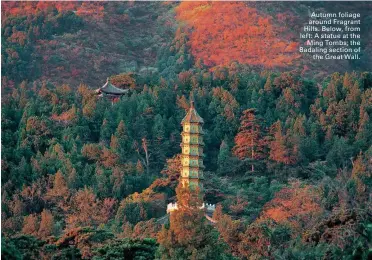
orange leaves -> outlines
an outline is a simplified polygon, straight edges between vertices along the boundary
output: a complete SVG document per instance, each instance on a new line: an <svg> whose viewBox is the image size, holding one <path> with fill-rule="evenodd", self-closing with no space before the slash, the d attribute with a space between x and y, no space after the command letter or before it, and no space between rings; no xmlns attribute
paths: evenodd
<svg viewBox="0 0 372 260"><path fill-rule="evenodd" d="M116 212L117 200L116 200L112 198L105 198L102 202L101 212L103 220L104 224L105 223L114 216Z"/></svg>
<svg viewBox="0 0 372 260"><path fill-rule="evenodd" d="M282 122L278 121L272 125L271 130L272 139L269 143L270 153L270 159L280 163L288 164L295 164L298 160L298 147L296 143L293 143L293 139L291 136L284 134L282 128L281 123Z"/></svg>
<svg viewBox="0 0 372 260"><path fill-rule="evenodd" d="M106 168L112 168L116 166L118 161L118 155L113 152L105 147L103 147L99 144L92 143L90 144L85 144L82 149L82 155L88 159L93 161L97 161L98 163L102 165Z"/></svg>
<svg viewBox="0 0 372 260"><path fill-rule="evenodd" d="M19 57L19 56L18 52L11 48L7 48L6 51L7 54L14 59L18 59Z"/></svg>
<svg viewBox="0 0 372 260"><path fill-rule="evenodd" d="M190 80L192 76L192 72L190 71L182 71L184 72L180 72L178 76L179 80L181 84L186 85Z"/></svg>
<svg viewBox="0 0 372 260"><path fill-rule="evenodd" d="M104 147L100 157L101 162L103 166L107 168L111 168L117 165L118 157L118 155L114 153L110 150Z"/></svg>
<svg viewBox="0 0 372 260"><path fill-rule="evenodd" d="M17 31L15 32L13 32L10 38L10 41L14 43L18 43L19 45L24 46L27 39L27 36L25 32Z"/></svg>
<svg viewBox="0 0 372 260"><path fill-rule="evenodd" d="M67 199L69 195L69 191L65 180L63 175L61 171L59 171L55 174L53 182L53 188L48 190L46 196L44 197L48 200L51 200L55 202L64 201L62 200L67 200Z"/></svg>
<svg viewBox="0 0 372 260"><path fill-rule="evenodd" d="M321 194L315 187L308 185L301 186L299 182L294 182L290 187L284 188L276 194L274 199L267 203L258 222L271 220L279 224L288 224L293 228L297 230L301 230L306 226L316 221L317 217L322 214L323 210L320 204L321 198Z"/></svg>
<svg viewBox="0 0 372 260"><path fill-rule="evenodd" d="M85 2L81 3L77 2L67 1L56 2L52 1L45 1L29 2L1 2L3 10L2 13L5 18L9 16L21 16L29 14L35 14L39 12L49 11L55 9L59 12L76 11L76 14L83 17L87 19L100 20L104 17L105 12L104 7L104 3L100 2Z"/></svg>
<svg viewBox="0 0 372 260"><path fill-rule="evenodd" d="M54 218L52 214L49 210L44 209L41 213L41 217L40 226L38 233L39 237L43 238L47 238L47 237L52 235L53 234L54 226Z"/></svg>
<svg viewBox="0 0 372 260"><path fill-rule="evenodd" d="M246 109L248 110L243 111L243 114L240 120L241 120L239 131L235 138L235 145L233 149L234 154L241 160L248 158L255 160L262 159L266 157L265 149L267 144L267 140L262 130L261 124L255 115L255 110L251 109ZM252 166L252 171L254 171L253 164Z"/></svg>
<svg viewBox="0 0 372 260"><path fill-rule="evenodd" d="M77 119L76 108L74 105L72 108L60 114L60 115L54 114L50 117L55 121L62 122L66 124L67 124Z"/></svg>
<svg viewBox="0 0 372 260"><path fill-rule="evenodd" d="M77 6L81 5L81 3L76 2L62 1L64 2L42 1L35 2L27 1L22 2L2 2L2 9L3 9L2 13L6 19L7 16L21 16L27 14L35 14L40 11L51 10L49 9L56 8L60 12L74 10L76 10Z"/></svg>
<svg viewBox="0 0 372 260"><path fill-rule="evenodd" d="M268 233L267 228L263 225L255 223L250 225L241 236L241 241L238 245L240 255L244 256L248 259L256 259L269 258L270 244L270 239L267 233Z"/></svg>
<svg viewBox="0 0 372 260"><path fill-rule="evenodd" d="M82 155L90 160L99 160L101 151L101 147L99 145L95 144L85 144L82 149Z"/></svg>
<svg viewBox="0 0 372 260"><path fill-rule="evenodd" d="M37 235L37 234L39 227L39 222L38 218L36 214L32 214L27 216L24 218L23 228L22 229L22 233L32 235Z"/></svg>
<svg viewBox="0 0 372 260"><path fill-rule="evenodd" d="M153 218L153 219L146 221L141 221L138 223L136 225L133 230L132 237L140 239L151 238L157 239L157 234L161 227L159 223Z"/></svg>
<svg viewBox="0 0 372 260"><path fill-rule="evenodd" d="M244 212L249 203L242 198L241 197L237 197L235 201L229 206L231 207L229 207L233 214L238 215Z"/></svg>
<svg viewBox="0 0 372 260"><path fill-rule="evenodd" d="M248 7L246 3L240 2L182 2L176 10L178 19L185 22L189 28L191 50L196 59L202 59L207 66L228 65L235 60L242 64L263 65L268 67L277 66L284 66L291 63L294 58L295 48L295 43L287 41L277 37L276 35L280 28L275 28L272 23L271 17L261 14L254 8Z"/></svg>
<svg viewBox="0 0 372 260"><path fill-rule="evenodd" d="M297 51L299 44L298 42L292 42L285 48L285 52L293 52Z"/></svg>
<svg viewBox="0 0 372 260"><path fill-rule="evenodd" d="M105 217L103 213L108 213L104 209L108 207L102 207L102 203L94 194L92 189L85 188L84 190L80 190L72 197L71 202L71 213L67 217L66 222L68 228L83 226L90 226L98 224L104 222Z"/></svg>
<svg viewBox="0 0 372 260"><path fill-rule="evenodd" d="M77 15L87 18L88 18L92 19L96 21L98 20L102 20L104 16L104 8L103 3L97 2L83 2L79 8L77 10Z"/></svg>
<svg viewBox="0 0 372 260"><path fill-rule="evenodd" d="M134 79L132 74L130 73L123 73L111 77L110 80L113 85L119 88L124 89L134 89L136 88L135 79Z"/></svg>

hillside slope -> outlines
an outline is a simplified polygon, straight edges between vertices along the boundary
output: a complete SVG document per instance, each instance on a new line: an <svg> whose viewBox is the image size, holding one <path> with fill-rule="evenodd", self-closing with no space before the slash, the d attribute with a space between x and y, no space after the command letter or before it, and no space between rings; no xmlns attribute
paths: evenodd
<svg viewBox="0 0 372 260"><path fill-rule="evenodd" d="M92 87L100 86L108 76L128 71L139 71L143 69L153 70L158 50L164 43L172 40L174 29L173 27L171 5L156 2L150 3L118 2L94 3L74 3L64 6L57 2L52 2L47 5L38 3L23 3L29 18L44 15L46 20L54 13L56 17L72 10L74 16L82 18L82 25L71 31L64 31L43 37L38 37L30 44L33 48L32 52L33 60L37 60L32 66L38 66L39 75L41 79L45 79L58 84L62 83L76 85L80 83L85 83ZM5 23L3 23L3 35L17 20L13 17L25 17L19 6L8 3L2 3ZM24 30L26 41L29 36L28 30L36 26L28 25L26 21L24 28L18 28ZM6 41L16 44L10 34ZM18 80L28 79L26 76ZM54 19L51 23L54 27Z"/></svg>
<svg viewBox="0 0 372 260"><path fill-rule="evenodd" d="M340 3L294 3L289 7L284 3L224 2L183 2L179 3L153 2L146 3L136 2L71 2L63 5L58 2L27 2L19 4L3 1L3 21L2 25L3 45L2 52L6 54L3 63L4 70L2 76L15 81L43 79L59 84L64 83L74 85L85 83L94 88L101 85L108 76L125 72L148 73L155 76L159 70L161 77L169 78L195 66L213 70L219 66L229 66L235 62L262 70L267 69L285 71L296 69L310 76L322 77L328 73L356 70L362 71L371 67L371 34L368 30L372 20L368 11L372 5L367 2L359 2L351 5ZM334 12L345 11L362 13L362 59L357 61L317 61L312 59L310 54L300 54L297 48L303 44L299 39L299 33L308 20L309 10ZM41 21L50 23L49 27L38 25ZM185 65L175 69L181 62ZM178 55L174 53L174 49L178 50Z"/></svg>
<svg viewBox="0 0 372 260"><path fill-rule="evenodd" d="M182 2L176 9L177 18L184 27L190 38L189 44L194 58L205 65L211 67L223 65L227 66L234 62L264 68L285 70L298 69L311 75L331 73L337 71L366 70L372 66L370 57L371 47L371 33L368 32L368 28L371 23L371 16L368 12L371 7L371 3L359 2L352 5L340 3L294 3L288 8L288 3L222 2ZM325 12L359 12L361 15L362 58L358 61L313 60L312 55L299 53L299 46L305 44L299 38L299 34L304 26L308 21L310 11Z"/></svg>

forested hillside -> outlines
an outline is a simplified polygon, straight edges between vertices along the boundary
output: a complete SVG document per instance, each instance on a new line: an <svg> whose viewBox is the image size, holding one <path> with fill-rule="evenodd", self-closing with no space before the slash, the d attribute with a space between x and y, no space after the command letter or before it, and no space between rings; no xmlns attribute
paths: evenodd
<svg viewBox="0 0 372 260"><path fill-rule="evenodd" d="M253 3L151 3L117 2L103 3L89 2L69 4L25 2L22 10L13 3L3 3L2 40L2 224L2 258L7 259L367 259L371 257L372 221L371 210L372 170L372 73L366 64L335 64L322 74L313 66L306 72L295 64L306 64L307 60L297 56L295 38L288 38L291 16L283 13L281 4ZM189 108L191 99L203 120L205 164L204 194L206 201L217 205L213 218L218 222L212 226L201 214L192 219L178 218L171 226L165 217L167 203L175 201L180 168L181 121ZM129 93L115 102L97 96L94 90L106 81L107 76L118 87L131 89ZM244 50L253 51L263 38L267 44L260 47L254 55L239 55ZM241 16L245 24L227 18L243 11L250 11ZM299 4L290 11L295 15L303 6ZM285 22L279 26L272 20L281 18ZM248 35L249 39L239 46L238 41ZM279 45L267 53L266 48L274 44ZM211 20L214 11L221 13ZM178 201L183 199L177 191Z"/></svg>
<svg viewBox="0 0 372 260"><path fill-rule="evenodd" d="M158 50L166 43L172 41L175 28L171 8L173 4L157 3L109 2L70 2L66 3L58 2L3 2L2 41L2 52L4 56L2 63L4 69L2 73L9 80L15 81L43 79L60 84L71 84L76 85L84 83L92 87L97 87L104 83L106 77L123 72L137 72L144 71L150 73L154 70Z"/></svg>
<svg viewBox="0 0 372 260"><path fill-rule="evenodd" d="M69 84L76 88L81 82L92 88L96 88L102 85L108 76L125 72L133 72L152 77L159 74L168 79L175 78L180 72L189 70L193 65L199 68L204 66L211 70L237 62L247 67L261 70L266 68L284 71L296 68L307 76L322 78L333 72L344 72L354 70L364 71L372 66L371 58L371 35L368 29L372 20L369 10L372 6L367 2L359 2L352 5L345 3L296 3L289 8L285 3L225 2L221 3L211 2L152 2L146 3L128 2L2 2L2 68L2 77L13 82L45 80L58 84ZM300 54L297 47L303 43L299 40L298 35L303 25L307 23L307 19L309 11L326 11L332 12L345 11L360 12L361 18L362 54L360 60L335 62L331 60L315 61L307 54Z"/></svg>

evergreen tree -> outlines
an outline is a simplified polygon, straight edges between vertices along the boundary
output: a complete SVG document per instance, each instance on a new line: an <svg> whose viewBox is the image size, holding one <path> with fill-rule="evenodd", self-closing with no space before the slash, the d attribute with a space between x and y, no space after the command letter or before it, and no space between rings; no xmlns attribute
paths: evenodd
<svg viewBox="0 0 372 260"><path fill-rule="evenodd" d="M241 120L239 131L235 138L235 145L233 149L234 153L239 159L243 160L249 158L254 161L255 160L259 160L265 158L266 154L266 139L263 132L261 124L257 118L254 109L249 109L244 111L242 116L240 120ZM251 171L254 172L254 163L251 163Z"/></svg>
<svg viewBox="0 0 372 260"><path fill-rule="evenodd" d="M54 228L54 218L52 214L49 210L46 210L44 209L41 214L41 218L40 225L38 232L38 237L44 238L44 239L53 234Z"/></svg>
<svg viewBox="0 0 372 260"><path fill-rule="evenodd" d="M289 163L288 156L285 145L285 137L283 136L283 132L282 128L281 123L282 122L278 121L271 127L271 132L273 136L273 140L271 141L269 146L270 148L270 159L271 159L277 162L288 163Z"/></svg>

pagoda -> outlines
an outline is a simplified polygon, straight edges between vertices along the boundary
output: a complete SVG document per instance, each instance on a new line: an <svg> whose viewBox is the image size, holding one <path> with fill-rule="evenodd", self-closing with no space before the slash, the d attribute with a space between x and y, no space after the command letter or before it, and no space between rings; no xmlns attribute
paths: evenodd
<svg viewBox="0 0 372 260"><path fill-rule="evenodd" d="M129 89L122 89L118 88L111 83L108 77L107 80L105 84L101 87L96 90L95 89L96 94L100 97L105 97L109 99L113 102L117 101L121 96L128 93L129 91Z"/></svg>
<svg viewBox="0 0 372 260"><path fill-rule="evenodd" d="M203 159L204 155L203 150L204 145L203 138L204 133L202 127L204 121L197 112L194 106L194 102L192 101L188 112L181 122L183 130L181 134L182 140L181 146L182 150L181 163L182 165L180 177L180 183L183 187L195 192L199 192L199 196L202 196L203 185L201 181L204 179L203 172L204 168ZM202 203L199 209L205 209L208 211L214 211L214 205ZM168 213L178 209L177 203L169 203L167 209Z"/></svg>
<svg viewBox="0 0 372 260"><path fill-rule="evenodd" d="M181 149L182 147L182 154L181 159L182 165L181 178L181 182L184 187L187 186L194 191L197 187L202 191L202 183L199 181L204 179L203 174L204 165L203 164L203 156L204 158L203 149L204 145L203 138L203 133L202 126L204 122L195 109L193 101L191 104L189 111L181 122L183 129L181 134L182 138Z"/></svg>

